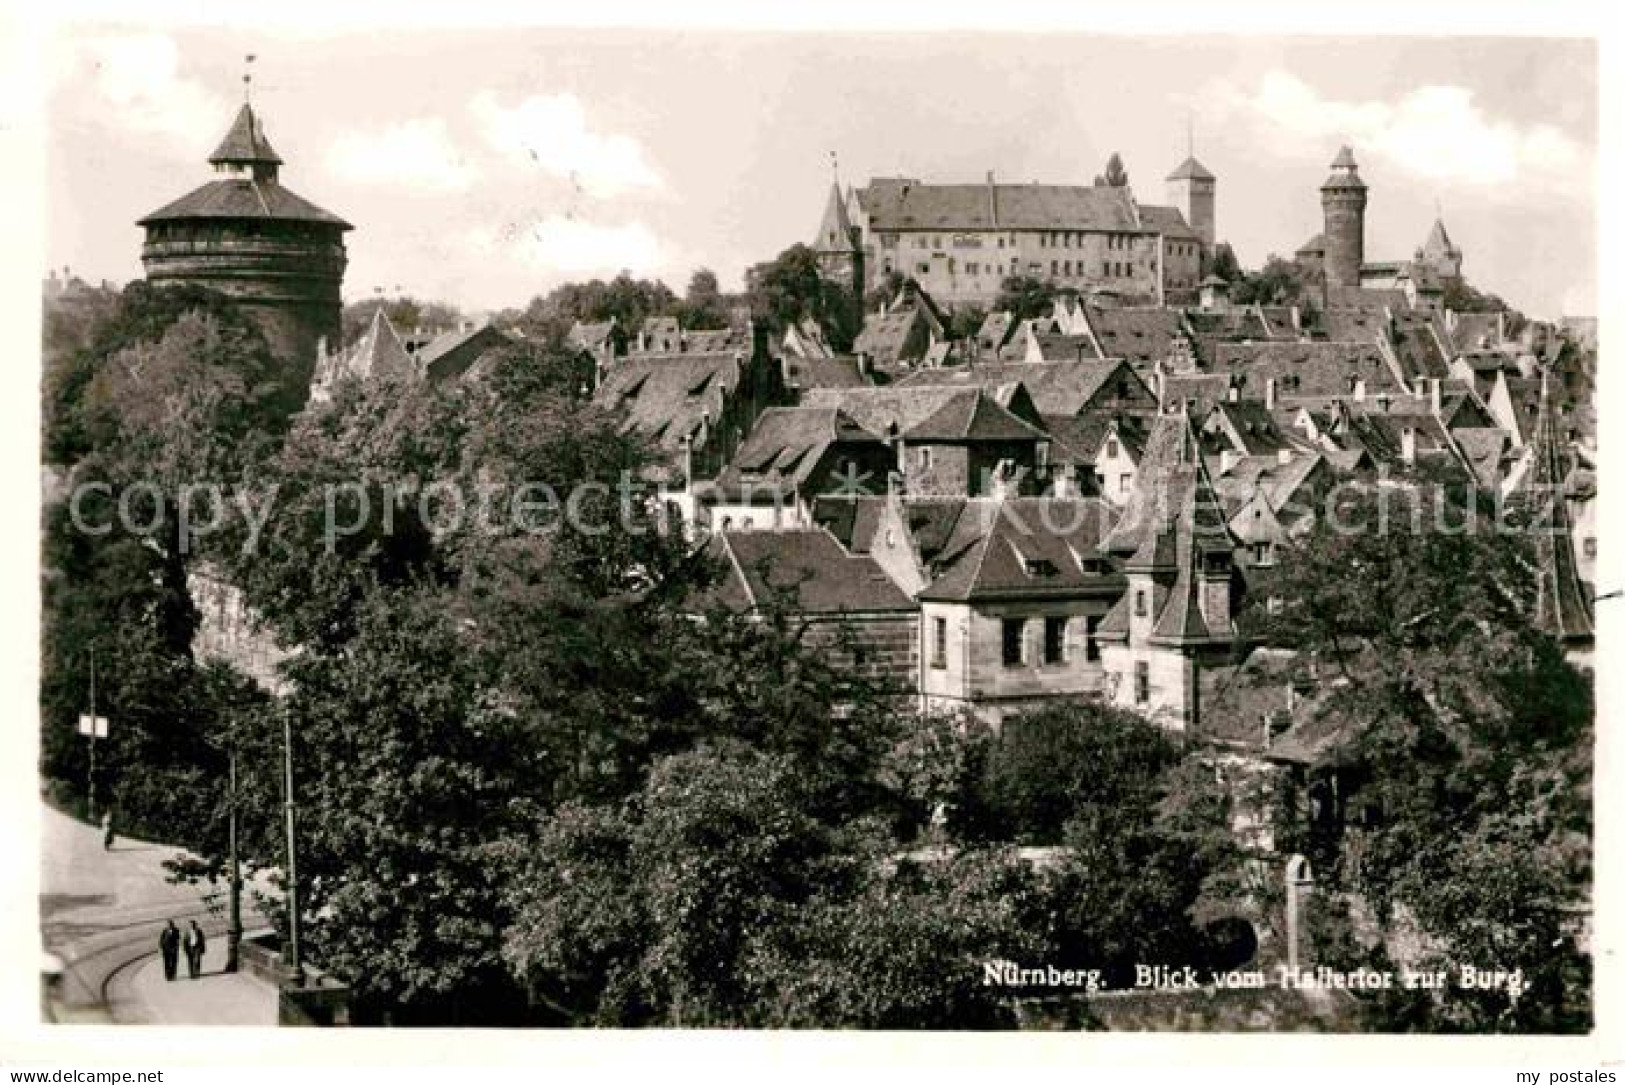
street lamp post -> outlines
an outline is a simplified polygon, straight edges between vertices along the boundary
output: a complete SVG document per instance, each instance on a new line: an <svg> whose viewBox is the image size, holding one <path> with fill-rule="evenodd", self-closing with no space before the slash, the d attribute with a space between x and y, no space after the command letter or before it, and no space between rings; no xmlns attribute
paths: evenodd
<svg viewBox="0 0 1625 1085"><path fill-rule="evenodd" d="M301 957L300 932L300 914L296 857L294 787L291 715L284 706L281 710L283 721L285 788L285 805L288 929L289 935L285 961L294 983L302 986L304 980Z"/></svg>
<svg viewBox="0 0 1625 1085"><path fill-rule="evenodd" d="M242 938L241 893L242 884L238 846L237 774L236 729L233 725L228 752L228 804L229 902L227 948L225 971L232 974L238 971L240 947Z"/></svg>

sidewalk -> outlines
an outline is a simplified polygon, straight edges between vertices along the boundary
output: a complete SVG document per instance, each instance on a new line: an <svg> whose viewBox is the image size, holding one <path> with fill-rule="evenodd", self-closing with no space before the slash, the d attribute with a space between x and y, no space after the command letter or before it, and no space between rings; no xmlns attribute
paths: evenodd
<svg viewBox="0 0 1625 1085"><path fill-rule="evenodd" d="M198 979L188 979L184 955L178 963L176 980L165 980L161 957L156 953L132 965L111 983L109 991L115 1018L122 1023L164 1025L277 1026L277 990L271 985L247 973L227 974L223 972L226 949L224 934L211 936Z"/></svg>

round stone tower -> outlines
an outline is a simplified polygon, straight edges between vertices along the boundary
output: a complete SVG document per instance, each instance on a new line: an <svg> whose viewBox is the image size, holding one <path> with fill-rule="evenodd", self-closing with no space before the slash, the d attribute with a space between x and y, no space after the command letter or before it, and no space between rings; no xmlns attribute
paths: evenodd
<svg viewBox="0 0 1625 1085"><path fill-rule="evenodd" d="M1363 237L1364 215L1367 202L1367 187L1359 176L1351 148L1343 146L1331 165L1333 173L1321 187L1325 245L1324 270L1327 288L1358 287L1363 259Z"/></svg>
<svg viewBox="0 0 1625 1085"><path fill-rule="evenodd" d="M274 352L308 381L324 339L329 350L339 348L341 332L341 283L347 260L343 236L352 226L279 184L280 157L274 152L252 107L246 102L210 160L218 178L145 217L138 224L146 229L142 258L148 280L155 283L185 283L209 287L231 297L261 326Z"/></svg>

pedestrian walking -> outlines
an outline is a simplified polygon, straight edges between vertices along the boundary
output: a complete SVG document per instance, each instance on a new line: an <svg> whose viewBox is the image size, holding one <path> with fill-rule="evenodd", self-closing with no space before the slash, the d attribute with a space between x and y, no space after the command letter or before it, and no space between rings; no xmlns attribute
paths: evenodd
<svg viewBox="0 0 1625 1085"><path fill-rule="evenodd" d="M206 939L196 920L192 920L189 929L185 935L185 944L190 978L196 979L200 973L202 962L206 947Z"/></svg>
<svg viewBox="0 0 1625 1085"><path fill-rule="evenodd" d="M176 977L179 952L181 947L181 933L171 918L159 936L159 942L166 981L173 981Z"/></svg>
<svg viewBox="0 0 1625 1085"><path fill-rule="evenodd" d="M111 850L115 839L115 835L112 812L109 810L104 813L102 821L102 827L104 831L104 850Z"/></svg>

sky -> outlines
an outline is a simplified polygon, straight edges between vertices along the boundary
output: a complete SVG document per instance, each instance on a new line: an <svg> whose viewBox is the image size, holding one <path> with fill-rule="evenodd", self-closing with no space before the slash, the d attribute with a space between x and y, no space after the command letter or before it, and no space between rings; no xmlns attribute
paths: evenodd
<svg viewBox="0 0 1625 1085"><path fill-rule="evenodd" d="M683 289L695 267L710 267L733 289L746 268L814 235L835 164L843 184L899 173L924 180L1089 183L1115 150L1141 203L1165 203L1164 182L1189 145L1218 179L1218 231L1249 268L1294 249L1320 229L1319 187L1340 144L1351 143L1369 188L1366 259L1408 259L1440 213L1474 284L1539 317L1594 314L1597 304L1598 59L1593 41L1546 38L1219 36L671 30L435 29L302 36L242 28L80 26L53 36L47 55L46 262L93 280L139 277L140 217L212 178L206 160L243 99L244 57L253 53L253 97L289 188L351 222L346 299L405 293L483 311L518 305L564 281L632 271Z"/></svg>

